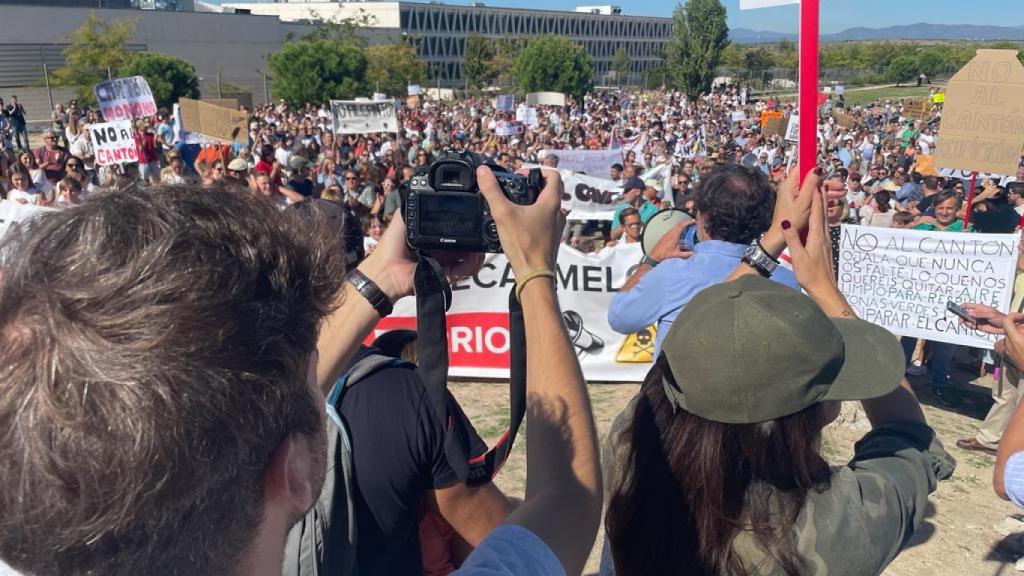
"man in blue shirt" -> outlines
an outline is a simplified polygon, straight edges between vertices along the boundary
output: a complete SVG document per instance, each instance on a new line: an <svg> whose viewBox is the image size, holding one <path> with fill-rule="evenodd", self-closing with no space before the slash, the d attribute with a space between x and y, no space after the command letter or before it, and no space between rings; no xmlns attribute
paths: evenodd
<svg viewBox="0 0 1024 576"><path fill-rule="evenodd" d="M613 298L608 315L609 326L620 333L631 334L657 322L658 328L655 346L655 357L660 351L662 342L679 313L692 297L705 288L723 281L734 271L748 245L762 236L769 228L775 204L775 194L767 177L759 171L738 165L727 165L712 171L703 179L696 207L696 222L699 240L690 256L683 258L670 258L659 263L646 258L620 292ZM792 271L779 267L773 275L773 279L794 288L798 286Z"/></svg>

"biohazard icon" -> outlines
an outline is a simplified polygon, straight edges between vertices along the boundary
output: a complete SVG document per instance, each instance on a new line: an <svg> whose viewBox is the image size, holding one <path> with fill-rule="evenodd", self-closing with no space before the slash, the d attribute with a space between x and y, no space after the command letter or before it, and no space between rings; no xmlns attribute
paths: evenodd
<svg viewBox="0 0 1024 576"><path fill-rule="evenodd" d="M616 355L616 362L621 363L653 363L655 337L657 328L656 324L652 324L641 330L629 335L625 338Z"/></svg>
<svg viewBox="0 0 1024 576"><path fill-rule="evenodd" d="M582 316L577 312L572 310L568 310L563 313L563 321L566 325L571 340L576 350L578 357L583 357L584 354L598 354L604 349L604 341L600 337L585 329Z"/></svg>

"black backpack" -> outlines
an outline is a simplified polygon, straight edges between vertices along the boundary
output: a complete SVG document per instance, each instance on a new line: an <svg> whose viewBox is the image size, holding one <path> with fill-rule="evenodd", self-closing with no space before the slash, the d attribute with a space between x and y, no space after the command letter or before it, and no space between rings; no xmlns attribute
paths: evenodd
<svg viewBox="0 0 1024 576"><path fill-rule="evenodd" d="M335 421L333 413L328 419L328 455L326 476L320 496L304 517L292 528L287 537L283 567L283 576L350 576L358 573L356 557L357 530L353 500L351 443L349 432L340 416ZM342 396L353 386L379 370L392 367L415 369L415 365L407 361L378 354L370 354L356 362L334 385L327 401L329 413L331 406L340 406Z"/></svg>

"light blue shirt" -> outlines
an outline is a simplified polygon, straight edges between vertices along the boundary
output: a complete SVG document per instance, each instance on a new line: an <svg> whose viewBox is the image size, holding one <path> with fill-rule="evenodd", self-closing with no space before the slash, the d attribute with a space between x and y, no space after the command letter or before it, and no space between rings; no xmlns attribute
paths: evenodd
<svg viewBox="0 0 1024 576"><path fill-rule="evenodd" d="M646 223L651 218L661 210L646 199L638 210L642 223ZM612 223L613 228L621 225L621 222L619 218L622 211L633 206L628 203L622 203L615 206Z"/></svg>
<svg viewBox="0 0 1024 576"><path fill-rule="evenodd" d="M1004 470L1004 490L1011 501L1019 507L1024 508L1024 452L1017 452L1010 456L1006 463Z"/></svg>
<svg viewBox="0 0 1024 576"><path fill-rule="evenodd" d="M729 277L739 264L746 245L716 240L705 240L695 246L693 256L687 259L675 258L666 260L645 275L634 288L626 292L619 292L613 298L608 314L609 325L615 331L624 334L632 334L658 322L655 350L655 359L659 354L663 341L683 307L699 292L705 288L722 282ZM771 279L799 290L794 274L790 270L779 266Z"/></svg>
<svg viewBox="0 0 1024 576"><path fill-rule="evenodd" d="M488 534L466 560L460 569L454 572L452 576L564 576L565 572L558 557L553 553L549 546L531 531L518 525L501 524Z"/></svg>

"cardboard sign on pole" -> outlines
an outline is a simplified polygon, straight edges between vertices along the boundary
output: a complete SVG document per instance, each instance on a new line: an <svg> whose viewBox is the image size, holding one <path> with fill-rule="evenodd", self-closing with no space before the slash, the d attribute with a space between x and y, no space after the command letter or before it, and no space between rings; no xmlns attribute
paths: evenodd
<svg viewBox="0 0 1024 576"><path fill-rule="evenodd" d="M939 167L1015 175L1024 143L1024 123L1021 113L1024 108L1024 68L1018 60L1016 50L979 49L976 56L962 69L952 77L947 87L941 124L939 130L936 162Z"/></svg>
<svg viewBox="0 0 1024 576"><path fill-rule="evenodd" d="M916 120L930 120L932 113L931 104L928 100L917 98L905 99L903 103L903 109L902 116Z"/></svg>
<svg viewBox="0 0 1024 576"><path fill-rule="evenodd" d="M536 93L528 93L526 102L528 106L546 105L561 106L565 106L565 95L557 92L536 92Z"/></svg>
<svg viewBox="0 0 1024 576"><path fill-rule="evenodd" d="M224 142L234 141L247 144L249 139L247 117L246 113L182 97L179 101L179 108L182 116L183 130Z"/></svg>
<svg viewBox="0 0 1024 576"><path fill-rule="evenodd" d="M857 120L853 116L846 114L838 114L836 118L837 124L844 129L851 130L855 128L857 124Z"/></svg>
<svg viewBox="0 0 1024 576"><path fill-rule="evenodd" d="M766 137L776 136L783 137L786 135L787 126L789 121L786 118L780 117L772 117L767 119L767 122L762 130L762 134Z"/></svg>
<svg viewBox="0 0 1024 576"><path fill-rule="evenodd" d="M783 112L779 111L763 111L761 117L761 124L762 128L766 127L771 119L780 119L784 116Z"/></svg>

